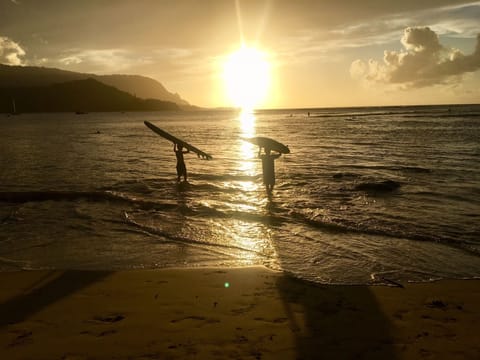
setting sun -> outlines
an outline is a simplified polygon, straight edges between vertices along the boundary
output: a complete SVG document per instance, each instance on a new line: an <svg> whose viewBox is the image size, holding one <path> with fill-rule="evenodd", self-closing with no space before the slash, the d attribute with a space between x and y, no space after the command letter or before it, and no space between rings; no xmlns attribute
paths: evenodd
<svg viewBox="0 0 480 360"><path fill-rule="evenodd" d="M234 106L240 107L244 110L251 110L262 103L265 99L268 92L270 81L270 66L264 53L254 48L243 47L230 55L224 65L224 78L227 94L230 100Z"/></svg>

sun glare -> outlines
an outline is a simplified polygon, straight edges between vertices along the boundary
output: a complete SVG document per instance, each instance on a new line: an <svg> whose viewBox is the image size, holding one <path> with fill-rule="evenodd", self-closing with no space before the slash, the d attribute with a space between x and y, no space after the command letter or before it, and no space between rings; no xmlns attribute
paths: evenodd
<svg viewBox="0 0 480 360"><path fill-rule="evenodd" d="M249 111L260 105L265 99L268 91L270 80L270 66L264 53L254 48L242 47L241 49L231 54L228 58L224 66L224 79L228 96L233 105L241 108L245 111Z"/></svg>

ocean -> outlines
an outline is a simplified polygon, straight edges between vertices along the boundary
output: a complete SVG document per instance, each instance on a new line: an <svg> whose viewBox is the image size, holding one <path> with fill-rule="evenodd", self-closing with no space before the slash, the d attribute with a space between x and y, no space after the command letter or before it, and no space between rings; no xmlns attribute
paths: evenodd
<svg viewBox="0 0 480 360"><path fill-rule="evenodd" d="M306 280L328 284L391 284L395 282L480 278L480 105L446 106L264 110L249 115L233 111L94 113L78 115L69 113L0 115L0 271L47 269L124 270L175 267L236 267L262 265ZM262 170L256 147L242 139L252 136L268 136L288 145L292 152L276 160L276 184L272 196L268 197L262 182ZM210 161L197 158L194 154L184 155L189 177L187 184L177 184L173 145L144 126L145 119L214 156Z"/></svg>

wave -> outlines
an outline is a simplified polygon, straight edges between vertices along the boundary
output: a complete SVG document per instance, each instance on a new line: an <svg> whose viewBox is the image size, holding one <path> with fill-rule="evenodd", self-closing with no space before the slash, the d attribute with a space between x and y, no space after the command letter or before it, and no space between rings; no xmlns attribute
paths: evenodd
<svg viewBox="0 0 480 360"><path fill-rule="evenodd" d="M246 175L224 174L219 175L213 174L195 174L191 174L194 175L196 179L202 180L219 181L255 181L261 178L261 174L253 175Z"/></svg>
<svg viewBox="0 0 480 360"><path fill-rule="evenodd" d="M373 195L378 194L386 194L391 193L399 189L402 185L400 182L388 179L386 180L367 180L356 183L356 179L360 178L363 176L352 173L335 173L332 177L338 180L353 180L354 184L340 190L347 191L363 191L369 193Z"/></svg>
<svg viewBox="0 0 480 360"><path fill-rule="evenodd" d="M421 167L413 166L391 165L355 165L353 164L348 166L348 167L356 169L365 169L380 170L395 171L411 173L432 173L431 169ZM333 177L338 177L338 178L342 177L342 173L338 173ZM347 173L345 174L351 175L355 175L357 174Z"/></svg>
<svg viewBox="0 0 480 360"><path fill-rule="evenodd" d="M125 220L128 224L132 225L138 228L142 231L150 235L157 235L161 236L170 241L186 244L195 245L200 245L219 248L238 250L264 256L265 254L261 252L251 249L239 246L233 245L210 242L176 235L170 233L160 228L138 222L130 215L126 212L124 212L124 216Z"/></svg>
<svg viewBox="0 0 480 360"><path fill-rule="evenodd" d="M224 174L220 175L210 174L199 174L190 172L190 182L177 182L169 178L157 178L137 180L129 180L117 183L107 188L101 190L110 192L117 191L123 193L130 193L132 192L150 196L153 193L166 191L170 194L175 191L180 192L195 191L199 191L211 193L233 193L244 192L241 188L235 186L234 182L257 182L261 178L261 174L255 175L240 175ZM225 182L233 182L232 186L225 186Z"/></svg>
<svg viewBox="0 0 480 360"><path fill-rule="evenodd" d="M374 193L385 193L392 192L400 188L401 184L395 181L391 180L383 180L385 181L377 182L366 182L355 185L354 190L359 191L364 191Z"/></svg>
<svg viewBox="0 0 480 360"><path fill-rule="evenodd" d="M470 241L460 240L458 236L453 236L424 233L409 231L409 226L401 227L396 226L393 224L384 224L370 225L345 218L323 218L317 215L309 215L291 208L285 208L272 204L267 206L265 212L252 211L254 212L234 210L223 210L201 205L194 208L188 208L190 215L195 215L210 218L234 219L246 222L258 223L266 225L270 227L281 227L285 224L295 222L299 222L324 231L332 233L351 233L380 236L390 238L437 243L454 247L465 251L476 256L480 256L480 248L476 242L471 243ZM475 238L474 233L471 238ZM183 239L185 242L189 239Z"/></svg>
<svg viewBox="0 0 480 360"><path fill-rule="evenodd" d="M381 111L377 112L352 112L340 113L318 114L311 114L310 117L319 118L334 118L347 117L351 119L355 119L357 117L378 116L393 115L401 115L412 114L416 112L414 111L398 111L400 112L392 111L386 111L388 112L382 111L384 112Z"/></svg>
<svg viewBox="0 0 480 360"><path fill-rule="evenodd" d="M146 200L114 191L26 191L22 192L0 192L0 202L13 203L41 202L48 201L71 201L84 200L96 202L101 202L105 201L132 204L144 209L155 209L178 208L178 204Z"/></svg>
<svg viewBox="0 0 480 360"><path fill-rule="evenodd" d="M238 189L221 186L220 186L210 183L195 184L191 183L179 183L176 188L180 191L186 191L190 190L199 191L207 193L238 193L242 191Z"/></svg>
<svg viewBox="0 0 480 360"><path fill-rule="evenodd" d="M311 113L309 117L316 118L349 118L351 121L358 117L385 116L395 116L399 115L403 117L409 117L413 118L420 117L476 117L480 116L480 112L478 112L478 106L470 107L443 106L438 108L426 108L422 109L416 108L411 108L408 110L403 108L379 109L352 109L348 111L325 112L319 113Z"/></svg>
<svg viewBox="0 0 480 360"><path fill-rule="evenodd" d="M333 175L332 178L337 179L349 179L361 177L361 175L349 172L338 172Z"/></svg>
<svg viewBox="0 0 480 360"><path fill-rule="evenodd" d="M335 219L319 219L318 216L308 216L299 212L292 212L290 215L303 222L313 227L327 231L337 233L354 233L359 234L380 236L390 238L437 243L454 247L473 255L480 256L480 249L477 244L473 244L465 241L461 241L456 238L442 235L437 235L417 233L401 229L396 228L392 226L380 226L370 227L343 218Z"/></svg>
<svg viewBox="0 0 480 360"><path fill-rule="evenodd" d="M432 117L439 118L448 118L469 117L480 117L480 113L461 113L451 112L453 113L443 114L424 114L406 115L403 117L412 118Z"/></svg>
<svg viewBox="0 0 480 360"><path fill-rule="evenodd" d="M69 201L80 199L95 200L93 201L104 200L108 200L117 199L117 196L107 193L109 192L95 191L88 192L66 191L27 191L23 192L0 192L0 202L19 203L29 202L50 201L60 201L64 200Z"/></svg>
<svg viewBox="0 0 480 360"><path fill-rule="evenodd" d="M33 270L32 266L31 265L28 261L12 259L8 258L2 256L1 258L0 256L0 271L8 271L29 270Z"/></svg>

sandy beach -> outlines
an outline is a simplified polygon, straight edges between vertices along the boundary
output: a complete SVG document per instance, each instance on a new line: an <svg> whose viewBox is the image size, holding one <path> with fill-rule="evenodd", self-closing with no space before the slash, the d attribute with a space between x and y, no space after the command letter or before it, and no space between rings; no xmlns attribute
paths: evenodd
<svg viewBox="0 0 480 360"><path fill-rule="evenodd" d="M224 269L179 269L108 272L68 271L36 271L8 272L0 274L0 358L5 359L300 359L476 359L480 358L478 327L480 320L480 282L475 280L445 281L420 284L406 284L402 287L372 286L325 286L302 281L261 267Z"/></svg>

